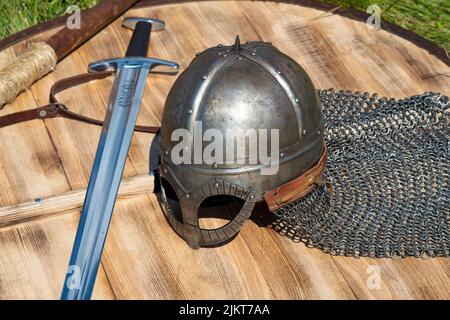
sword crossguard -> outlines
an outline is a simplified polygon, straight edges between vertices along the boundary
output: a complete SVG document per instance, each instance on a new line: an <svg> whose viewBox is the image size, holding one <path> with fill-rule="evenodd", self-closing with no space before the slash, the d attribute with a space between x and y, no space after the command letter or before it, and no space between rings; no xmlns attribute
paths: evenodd
<svg viewBox="0 0 450 320"><path fill-rule="evenodd" d="M88 68L90 72L111 71L115 71L121 67L147 67L150 71L155 68L159 66L165 66L171 68L171 71L176 73L179 69L179 65L174 62L161 59L154 58L136 57L131 57L129 58L117 58L101 60L91 63Z"/></svg>
<svg viewBox="0 0 450 320"><path fill-rule="evenodd" d="M151 71L158 66L170 67L168 71L153 71L153 73L160 73L172 75L177 73L179 68L178 64L174 62L155 58L147 58L146 54L148 46L150 33L152 31L159 31L165 29L165 22L161 20L157 19L133 17L123 19L122 26L134 30L125 58L113 58L100 60L89 64L88 68L89 72L106 71L115 71L119 68L134 67L140 67L147 68Z"/></svg>

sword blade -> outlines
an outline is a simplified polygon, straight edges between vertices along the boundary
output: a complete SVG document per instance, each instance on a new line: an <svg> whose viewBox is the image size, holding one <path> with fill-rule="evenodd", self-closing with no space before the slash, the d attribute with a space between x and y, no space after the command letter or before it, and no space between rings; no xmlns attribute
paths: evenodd
<svg viewBox="0 0 450 320"><path fill-rule="evenodd" d="M124 65L118 67L116 78L114 82L112 92L98 146L82 212L69 264L69 269L64 284L61 299L79 300L90 299L93 289L117 195L134 128L137 118L144 89L149 71L149 67L145 65Z"/></svg>

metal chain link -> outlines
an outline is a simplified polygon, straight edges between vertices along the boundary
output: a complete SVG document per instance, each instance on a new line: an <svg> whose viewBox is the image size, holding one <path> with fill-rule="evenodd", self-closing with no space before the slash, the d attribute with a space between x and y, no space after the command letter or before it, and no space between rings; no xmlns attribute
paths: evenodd
<svg viewBox="0 0 450 320"><path fill-rule="evenodd" d="M450 256L449 162L449 104L448 97L429 92L401 100L381 98L374 94L345 91L319 90L325 125L325 138L328 148L327 168L323 176L332 183L332 192L321 185L307 196L278 210L276 214L280 217L271 227L295 240L305 242L308 247L316 247L334 255L384 257L399 257L412 256L419 257Z"/></svg>

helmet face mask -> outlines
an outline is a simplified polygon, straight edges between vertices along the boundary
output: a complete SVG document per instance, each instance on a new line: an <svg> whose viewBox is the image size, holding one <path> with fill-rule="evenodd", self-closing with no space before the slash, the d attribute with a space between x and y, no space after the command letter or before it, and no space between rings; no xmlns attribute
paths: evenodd
<svg viewBox="0 0 450 320"><path fill-rule="evenodd" d="M262 42L250 42L241 46L238 39L233 46L219 46L208 49L198 55L176 81L167 98L162 119L160 136L157 141L160 159L158 169L161 189L160 198L167 219L175 231L193 248L222 245L234 238L251 214L257 201L266 201L271 211L312 191L316 179L320 177L324 169L326 149L323 140L323 124L319 100L315 89L305 71L293 60L269 44ZM217 229L204 229L199 226L199 211L203 203L220 196L239 198L243 205L233 219L227 224Z"/></svg>
<svg viewBox="0 0 450 320"><path fill-rule="evenodd" d="M227 242L236 236L242 226L250 216L256 201L255 190L248 188L244 188L214 178L202 185L199 189L184 193L181 189L177 192L178 204L167 197L167 189L163 186L168 182L171 186L177 183L168 175L166 175L167 181L161 180L161 198L165 214L168 220L175 232L185 239L192 248L207 247L216 246ZM203 229L199 227L199 212L201 204L208 199L219 195L231 195L243 200L244 204L234 218L228 224L216 229Z"/></svg>

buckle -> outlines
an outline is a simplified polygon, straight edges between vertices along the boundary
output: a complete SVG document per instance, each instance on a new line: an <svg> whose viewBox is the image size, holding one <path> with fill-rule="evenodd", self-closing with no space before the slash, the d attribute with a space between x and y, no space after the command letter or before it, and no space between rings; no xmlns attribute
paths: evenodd
<svg viewBox="0 0 450 320"><path fill-rule="evenodd" d="M61 114L61 110L65 111L69 109L63 104L58 102L55 103L51 103L45 106L36 109L37 114L37 118L42 119L54 118L60 116Z"/></svg>

